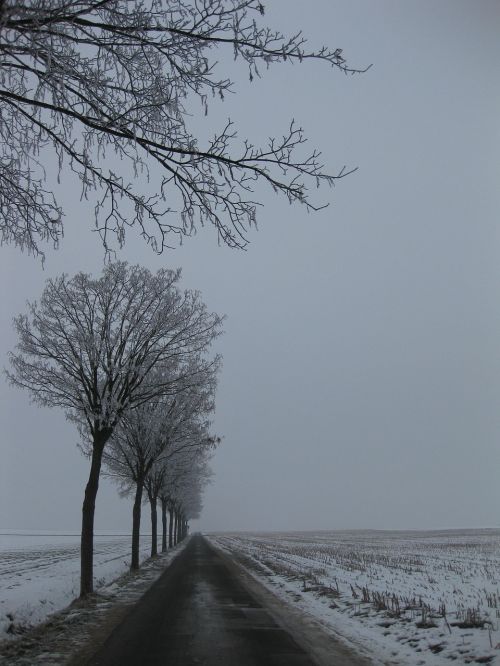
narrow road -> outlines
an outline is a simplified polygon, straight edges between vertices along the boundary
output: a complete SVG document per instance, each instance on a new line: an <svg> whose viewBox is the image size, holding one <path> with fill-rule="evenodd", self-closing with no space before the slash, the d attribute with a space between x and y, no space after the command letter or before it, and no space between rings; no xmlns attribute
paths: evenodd
<svg viewBox="0 0 500 666"><path fill-rule="evenodd" d="M201 536L194 536L186 548L147 593L122 623L115 629L101 649L87 662L89 666L313 666L314 662L284 629L280 628L265 609L247 592L236 575L229 570L221 558Z"/></svg>

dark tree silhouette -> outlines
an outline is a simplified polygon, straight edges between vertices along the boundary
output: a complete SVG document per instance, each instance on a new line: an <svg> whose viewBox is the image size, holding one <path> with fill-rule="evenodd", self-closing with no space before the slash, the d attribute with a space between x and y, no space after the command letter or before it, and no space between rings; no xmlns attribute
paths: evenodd
<svg viewBox="0 0 500 666"><path fill-rule="evenodd" d="M119 262L107 265L99 280L81 272L71 279L65 276L47 282L40 301L29 306L29 315L18 316L14 322L19 338L17 352L10 355L13 371L8 375L12 383L29 391L34 401L43 406L64 408L68 417L79 425L91 460L91 466L82 509L81 566L81 597L93 590L93 531L95 506L104 449L118 423L127 411L163 396L186 390L219 363L219 359L206 358L205 353L221 329L221 317L208 313L198 293L178 290L179 271L161 270L154 274L146 269ZM157 367L169 370L157 372Z"/></svg>
<svg viewBox="0 0 500 666"><path fill-rule="evenodd" d="M29 0L24 2L0 1L0 232L2 240L43 256L42 241L58 243L63 230L63 214L44 166L51 152L57 154L60 178L69 169L80 178L83 196L95 200L95 223L106 249L113 245L113 236L123 245L127 226L137 226L145 240L159 253L174 240L192 233L199 224L214 224L220 240L232 247L244 247L248 230L255 222L257 204L252 192L257 181L266 181L274 191L313 210L319 206L309 199L308 186L330 185L347 173L345 167L335 174L326 173L317 150L301 151L306 139L301 128L292 121L283 135L259 147L239 138L231 120L212 137L198 137L188 128L187 117L198 109L207 114L210 96L223 97L232 88L232 80L216 73L215 51L226 50L245 63L251 80L274 63L320 60L347 74L359 71L348 66L339 48L310 50L300 32L288 38L263 23L264 8L259 0L81 0ZM159 177L148 187L149 176L154 171Z"/></svg>
<svg viewBox="0 0 500 666"><path fill-rule="evenodd" d="M207 433L210 423L206 416L215 409L214 397L218 364L214 364L209 371L198 372L196 378L186 390L137 407L125 414L116 428L103 457L108 475L119 483L122 495L133 494L131 570L139 569L141 506L146 479L148 479L147 491L154 517L157 497L162 488L168 468L179 465L179 458L186 462L186 455L191 454L186 463L193 465L195 460L208 448L213 449L213 438ZM153 527L153 537L152 555L157 554L155 531Z"/></svg>

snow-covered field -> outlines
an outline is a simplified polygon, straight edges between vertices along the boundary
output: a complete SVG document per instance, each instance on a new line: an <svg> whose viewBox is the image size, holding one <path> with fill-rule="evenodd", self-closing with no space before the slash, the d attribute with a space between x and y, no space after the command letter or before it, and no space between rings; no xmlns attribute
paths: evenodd
<svg viewBox="0 0 500 666"><path fill-rule="evenodd" d="M80 568L79 535L72 535L39 533L3 532L0 536L0 639L16 633L24 627L41 622L50 614L65 607L78 595ZM106 584L129 569L131 536L108 535L95 537L94 574L96 587ZM150 544L149 539L145 536L142 540L141 555L142 559L148 557Z"/></svg>
<svg viewBox="0 0 500 666"><path fill-rule="evenodd" d="M241 533L209 535L213 544L228 552L277 595L318 619L322 625L381 664L436 665L455 663L479 663L500 664L500 530L452 530L440 532L399 532L355 531L308 533Z"/></svg>

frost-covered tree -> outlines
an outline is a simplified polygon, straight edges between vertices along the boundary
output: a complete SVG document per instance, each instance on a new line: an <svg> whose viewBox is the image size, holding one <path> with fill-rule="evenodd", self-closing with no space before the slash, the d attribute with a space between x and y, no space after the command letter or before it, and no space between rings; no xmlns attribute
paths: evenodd
<svg viewBox="0 0 500 666"><path fill-rule="evenodd" d="M145 480L145 486L150 507L152 539L151 546L151 557L157 555L158 548L157 541L157 507L165 488L169 486L170 500L170 505L177 521L179 505L179 488L181 483L188 483L187 479L192 477L198 468L197 461L202 459L215 448L220 441L220 438L210 435L209 430L210 422L194 418L185 423L182 428L176 435L177 442L173 447L173 454L159 457L148 473ZM165 526L165 520L162 512L162 522Z"/></svg>
<svg viewBox="0 0 500 666"><path fill-rule="evenodd" d="M202 507L201 496L205 487L210 481L212 473L209 463L212 451L205 446L194 458L190 454L178 457L173 465L168 466L163 479L163 485L158 496L161 502L163 531L162 550L167 551L167 534L166 530L167 518L167 509L169 514L169 526L168 543L170 548L177 543L179 534L179 524L184 523L184 535L187 528L187 520L198 517ZM213 437L212 449L221 443L220 437Z"/></svg>
<svg viewBox="0 0 500 666"><path fill-rule="evenodd" d="M153 557L158 554L157 535L158 528L157 509L158 498L163 484L167 466L158 461L149 472L145 480L145 486L150 508L151 530L151 543L150 556Z"/></svg>
<svg viewBox="0 0 500 666"><path fill-rule="evenodd" d="M134 498L132 514L131 570L139 569L140 562L139 557L141 509L145 479L154 463L162 452L168 447L167 421L175 404L175 397L168 404L164 401L142 405L126 414L116 428L107 450L104 454L104 462L111 475L119 480L122 495L133 494Z"/></svg>
<svg viewBox="0 0 500 666"><path fill-rule="evenodd" d="M65 275L47 282L40 301L29 305L29 315L19 315L13 322L19 337L16 353L9 355L13 370L7 375L14 385L27 389L36 403L43 406L62 407L69 419L75 421L88 442L91 465L82 508L81 563L81 596L93 590L93 532L95 505L104 448L119 421L127 410L185 389L219 360L207 358L206 353L221 329L221 317L208 312L198 293L178 289L180 271L161 270L154 274L147 269L118 262L106 266L100 279L81 272L71 278ZM157 367L169 368L163 372L154 372Z"/></svg>
<svg viewBox="0 0 500 666"><path fill-rule="evenodd" d="M267 182L274 191L310 209L318 206L308 198L309 185L330 184L347 174L345 168L334 174L326 173L317 150L302 151L306 139L301 128L292 122L280 137L258 147L239 137L231 120L211 136L199 136L189 127L188 118L199 110L206 115L210 97L223 98L234 86L227 74L218 72L216 57L225 53L243 63L251 80L275 63L321 61L345 73L360 71L349 67L340 48L309 49L301 32L288 37L266 25L261 0L25 0L1 0L0 5L0 231L3 242L13 242L33 253L41 252L41 241L58 242L63 230L63 211L53 193L53 184L46 170L47 159L55 150L61 178L71 171L80 179L83 197L95 200L95 223L106 248L114 234L122 245L127 227L134 225L158 253L175 238L191 234L198 224L214 224L220 240L231 246L244 246L248 228L255 223L257 203L253 190L257 181ZM148 181L152 172L159 174L159 180Z"/></svg>
<svg viewBox="0 0 500 666"><path fill-rule="evenodd" d="M178 533L179 539L184 538L187 534L189 520L198 518L202 508L202 497L204 489L209 482L212 475L211 470L205 461L199 461L199 464L193 467L184 477L176 492L176 500L178 508L179 517L178 526Z"/></svg>
<svg viewBox="0 0 500 666"><path fill-rule="evenodd" d="M139 551L141 507L145 482L148 478L148 496L151 503L157 494L156 487L162 483L166 467L172 465L183 453L200 449L200 440L193 441L191 434L195 429L195 425L214 409L214 394L216 386L216 375L220 365L216 363L196 373L193 368L190 374L196 379L182 392L164 397L156 401L145 403L126 413L116 427L103 458L109 474L120 484L122 494L133 494L131 570L139 569ZM157 552L156 539L152 541L152 556ZM161 368L156 371L162 372Z"/></svg>

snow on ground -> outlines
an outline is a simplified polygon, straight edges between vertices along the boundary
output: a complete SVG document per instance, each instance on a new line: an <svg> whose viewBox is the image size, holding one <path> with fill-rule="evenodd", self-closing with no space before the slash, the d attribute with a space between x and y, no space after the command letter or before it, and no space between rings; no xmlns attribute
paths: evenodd
<svg viewBox="0 0 500 666"><path fill-rule="evenodd" d="M79 593L80 562L79 535L73 534L2 532L0 536L0 639L45 620L48 615L67 606ZM130 559L131 537L126 535L95 535L94 577L96 589L110 582L129 569ZM141 560L149 556L150 540L143 536L141 544Z"/></svg>
<svg viewBox="0 0 500 666"><path fill-rule="evenodd" d="M145 593L179 554L188 542L188 538L166 553L147 560L138 572L127 572L112 582L99 588L95 594L90 595L83 600L76 600L66 608L53 614L43 623L36 626L21 634L0 641L0 666L65 666L70 663L74 666L86 664Z"/></svg>
<svg viewBox="0 0 500 666"><path fill-rule="evenodd" d="M375 663L436 666L453 663L479 663L500 664L500 529L430 532L400 532L354 531L310 533L227 533L208 536L214 545L229 553L278 596L318 619L323 626L363 652L372 654Z"/></svg>

